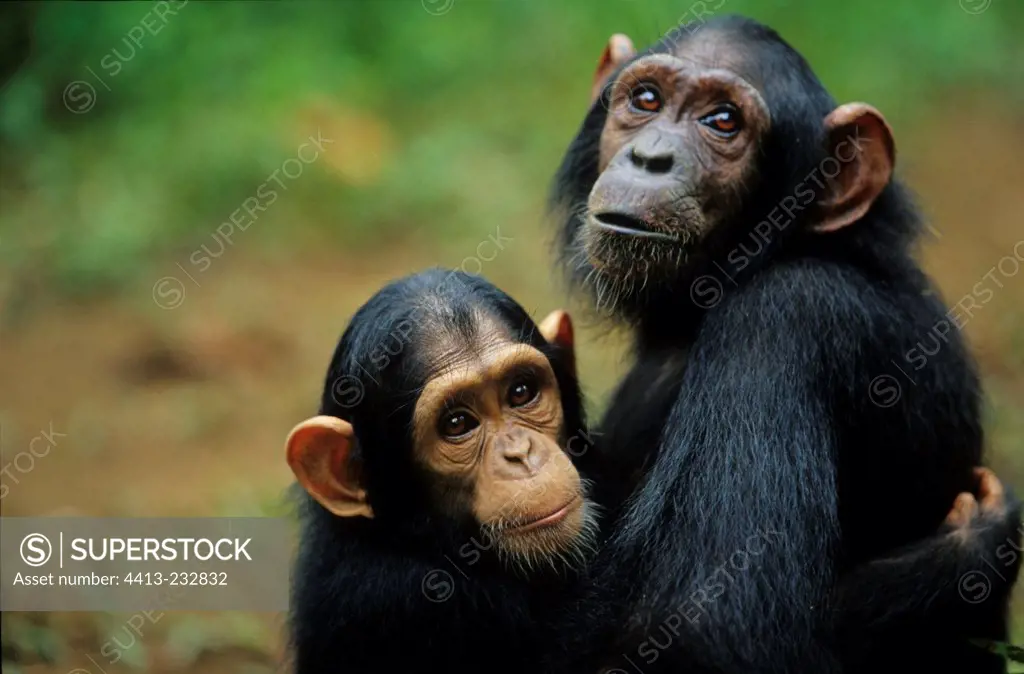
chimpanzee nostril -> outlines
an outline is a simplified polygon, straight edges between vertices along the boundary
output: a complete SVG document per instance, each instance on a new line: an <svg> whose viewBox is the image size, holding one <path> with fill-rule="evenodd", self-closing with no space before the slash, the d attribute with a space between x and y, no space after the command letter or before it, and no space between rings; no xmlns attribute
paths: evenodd
<svg viewBox="0 0 1024 674"><path fill-rule="evenodd" d="M631 147L629 151L628 156L631 162L635 167L640 168L644 168L645 163L643 158L638 154L635 147Z"/></svg>
<svg viewBox="0 0 1024 674"><path fill-rule="evenodd" d="M656 153L647 154L640 151L634 146L630 150L628 154L631 163L638 168L641 168L651 173L667 173L672 169L673 163L673 155L670 153Z"/></svg>
<svg viewBox="0 0 1024 674"><path fill-rule="evenodd" d="M647 158L646 163L647 170L652 173L667 173L672 169L673 163L673 158L671 154L662 154Z"/></svg>

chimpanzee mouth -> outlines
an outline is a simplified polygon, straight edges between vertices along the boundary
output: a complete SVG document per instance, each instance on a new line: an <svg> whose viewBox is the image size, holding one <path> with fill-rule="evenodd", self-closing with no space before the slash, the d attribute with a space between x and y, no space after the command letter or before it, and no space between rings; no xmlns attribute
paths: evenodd
<svg viewBox="0 0 1024 674"><path fill-rule="evenodd" d="M591 218L594 224L601 229L625 235L674 242L678 240L677 236L663 232L656 231L650 223L638 217L620 212L602 212L593 214Z"/></svg>
<svg viewBox="0 0 1024 674"><path fill-rule="evenodd" d="M544 516L516 525L508 531L517 533L529 531L538 528L551 526L559 523L579 505L581 499L579 495L575 495L570 501L553 512Z"/></svg>

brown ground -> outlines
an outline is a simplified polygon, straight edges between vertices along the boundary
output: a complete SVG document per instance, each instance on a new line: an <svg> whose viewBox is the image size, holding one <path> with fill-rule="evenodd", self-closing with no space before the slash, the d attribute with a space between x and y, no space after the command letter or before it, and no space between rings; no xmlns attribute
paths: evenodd
<svg viewBox="0 0 1024 674"><path fill-rule="evenodd" d="M0 326L0 397L4 465L47 425L68 435L13 487L2 505L4 515L247 515L273 511L290 478L282 453L282 441L292 424L314 412L324 367L347 316L387 279L430 264L457 265L463 255L422 245L373 258L321 248L290 260L260 256L241 245L216 263L199 288L189 285L184 305L169 311L153 305L150 284L173 268L173 259L153 269L152 279L121 296L92 303L39 305L14 323ZM902 131L900 172L917 191L938 236L924 248L924 260L952 303L964 294L1024 237L1024 154L1024 122L1000 115L998 106L971 111L949 106L942 126ZM982 365L996 409L992 422L992 462L1005 480L1024 490L1024 272L1009 279L965 327ZM208 614L166 619L142 640L141 670L156 674L269 672L280 655L281 617ZM515 230L515 244L482 271L540 315L562 303L544 246L547 236L539 222L502 224L503 231ZM74 666L100 671L86 659L125 618L78 615L33 616L69 638L60 665L22 664L25 674L66 674ZM599 399L622 370L618 339L600 339L597 329L585 328L580 336L584 377L591 396ZM174 658L175 644L191 643L190 655ZM189 642L189 630L206 635Z"/></svg>

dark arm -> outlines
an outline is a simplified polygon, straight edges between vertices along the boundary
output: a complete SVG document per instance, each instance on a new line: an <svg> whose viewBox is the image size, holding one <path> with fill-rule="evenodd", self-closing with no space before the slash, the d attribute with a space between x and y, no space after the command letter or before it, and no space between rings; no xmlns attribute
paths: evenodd
<svg viewBox="0 0 1024 674"><path fill-rule="evenodd" d="M754 673L812 671L822 674L838 670L821 633L827 628L839 538L835 453L828 410L818 383L822 347L819 334L794 312L801 308L765 291L749 291L754 297L734 297L708 317L691 351L681 388L666 424L656 459L621 523L617 541L628 553L642 559L642 584L634 591L634 615L646 617L643 629L634 631L634 639L662 639L659 627L682 615L674 646L657 654L680 669Z"/></svg>
<svg viewBox="0 0 1024 674"><path fill-rule="evenodd" d="M837 589L835 606L838 632L843 643L854 643L908 624L958 635L984 637L993 604L1006 605L1021 564L1020 502L1006 492L992 471L979 469L977 495L961 494L945 523L935 535L883 558L871 561L844 575Z"/></svg>

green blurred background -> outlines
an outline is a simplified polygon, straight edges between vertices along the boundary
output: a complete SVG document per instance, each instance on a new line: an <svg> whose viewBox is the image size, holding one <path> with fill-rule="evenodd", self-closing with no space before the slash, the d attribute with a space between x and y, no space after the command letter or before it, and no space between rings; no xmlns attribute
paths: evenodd
<svg viewBox="0 0 1024 674"><path fill-rule="evenodd" d="M549 179L587 107L592 69L609 34L624 31L643 46L702 10L692 0L377 0L304 3L198 3L0 3L0 448L4 473L2 515L277 515L290 475L283 460L282 441L292 425L315 411L324 367L348 315L387 279L434 264L481 271L539 315L559 306L576 307L553 269L544 201ZM705 6L762 19L803 52L837 99L869 101L887 114L899 144L898 171L916 191L932 226L920 255L952 305L1024 240L1024 3L1013 0L866 0L855 2L708 0ZM275 672L283 649L281 615L171 614L149 629L109 672ZM1001 285L965 327L985 374L991 461L1005 481L1024 492L1024 273L996 273ZM11 614L3 616L3 672L65 674L75 667L89 668L104 641L125 635L123 614ZM580 337L582 377L594 411L625 366L622 333L584 321ZM8 467L48 427L64 434L45 456ZM506 243L494 258L477 244L499 234ZM1024 602L1018 600L1017 640L1024 641ZM323 151L298 148L320 134ZM247 216L246 203L264 208Z"/></svg>

